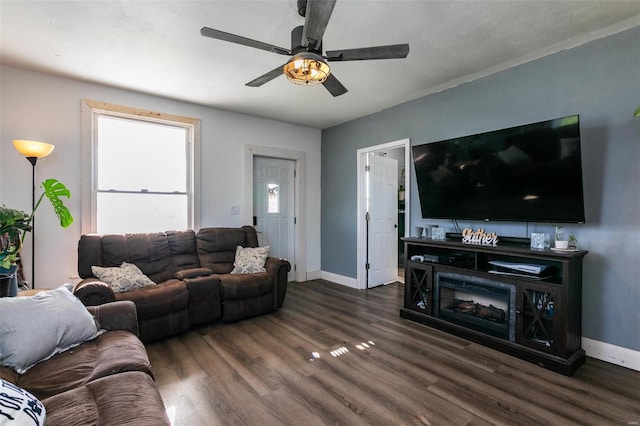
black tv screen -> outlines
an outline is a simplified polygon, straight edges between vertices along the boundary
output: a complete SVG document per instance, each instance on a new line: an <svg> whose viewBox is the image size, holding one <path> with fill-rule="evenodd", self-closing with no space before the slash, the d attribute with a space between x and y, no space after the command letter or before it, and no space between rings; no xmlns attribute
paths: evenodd
<svg viewBox="0 0 640 426"><path fill-rule="evenodd" d="M423 218L475 220L571 223L584 223L584 208L579 119L578 115L442 141L413 146L412 150L420 202Z"/></svg>

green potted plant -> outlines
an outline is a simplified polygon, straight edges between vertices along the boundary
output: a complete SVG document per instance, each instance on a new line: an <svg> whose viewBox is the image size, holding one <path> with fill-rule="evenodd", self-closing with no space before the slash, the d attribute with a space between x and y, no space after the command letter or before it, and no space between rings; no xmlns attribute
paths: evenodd
<svg viewBox="0 0 640 426"><path fill-rule="evenodd" d="M634 115L635 118L640 117L640 107L638 107L635 112Z"/></svg>
<svg viewBox="0 0 640 426"><path fill-rule="evenodd" d="M36 212L42 201L45 197L49 200L54 210L57 215L61 226L65 228L71 225L73 218L70 211L64 204L60 197L70 198L70 192L65 185L55 179L46 179L41 186L44 190L30 214L20 210L9 208L4 205L0 206L0 275L3 287L8 284L8 280L13 279L16 271L18 257L27 232L32 231L32 223ZM3 288L0 289L4 293Z"/></svg>

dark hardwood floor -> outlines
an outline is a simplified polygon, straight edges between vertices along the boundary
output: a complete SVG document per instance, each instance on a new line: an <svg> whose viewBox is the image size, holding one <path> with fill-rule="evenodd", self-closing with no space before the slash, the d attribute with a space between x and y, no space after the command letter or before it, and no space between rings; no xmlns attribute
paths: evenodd
<svg viewBox="0 0 640 426"><path fill-rule="evenodd" d="M433 425L640 425L640 373L590 358L572 377L565 377L535 365L399 317L404 288L397 284L361 291L319 280L302 283L290 283L284 307L275 313L230 324L207 325L177 337L147 345L157 383L174 425L389 425L410 424Z"/></svg>

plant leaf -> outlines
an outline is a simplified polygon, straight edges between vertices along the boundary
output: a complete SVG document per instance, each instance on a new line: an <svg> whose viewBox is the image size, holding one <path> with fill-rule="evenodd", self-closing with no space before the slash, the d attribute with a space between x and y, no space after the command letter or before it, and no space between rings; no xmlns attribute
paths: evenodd
<svg viewBox="0 0 640 426"><path fill-rule="evenodd" d="M0 236L9 233L10 240L15 237L22 230L31 231L29 215L22 211L1 206L0 209Z"/></svg>
<svg viewBox="0 0 640 426"><path fill-rule="evenodd" d="M60 182L56 179L47 179L41 184L44 189L44 194L50 201L60 221L60 225L64 228L69 227L74 220L70 211L64 204L60 197L70 198L70 192L63 183Z"/></svg>
<svg viewBox="0 0 640 426"><path fill-rule="evenodd" d="M638 107L635 112L634 115L634 117L640 117L640 107Z"/></svg>
<svg viewBox="0 0 640 426"><path fill-rule="evenodd" d="M31 230L30 221L30 215L22 211L14 209L8 208L3 205L0 208L0 266L7 268L16 262L17 256L22 247L21 243L20 234Z"/></svg>

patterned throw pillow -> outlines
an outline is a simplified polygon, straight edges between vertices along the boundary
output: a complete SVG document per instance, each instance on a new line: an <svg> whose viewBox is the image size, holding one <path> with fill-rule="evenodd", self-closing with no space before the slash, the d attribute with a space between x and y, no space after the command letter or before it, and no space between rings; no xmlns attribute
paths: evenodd
<svg viewBox="0 0 640 426"><path fill-rule="evenodd" d="M92 266L91 268L94 275L99 279L110 286L114 292L126 292L156 284L152 280L142 273L142 272L136 265L123 262L120 267L106 267Z"/></svg>
<svg viewBox="0 0 640 426"><path fill-rule="evenodd" d="M35 425L33 426L45 425L46 410L43 404L29 392L7 381L0 379L0 418L0 424L8 426L15 425Z"/></svg>
<svg viewBox="0 0 640 426"><path fill-rule="evenodd" d="M231 272L231 274L248 274L252 273L265 272L265 263L269 253L270 246L251 248L244 248L241 246L237 246L234 264L234 268Z"/></svg>

